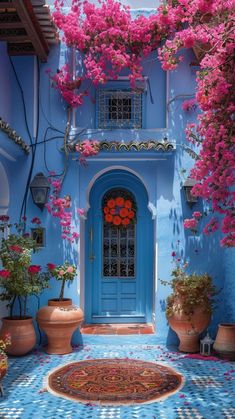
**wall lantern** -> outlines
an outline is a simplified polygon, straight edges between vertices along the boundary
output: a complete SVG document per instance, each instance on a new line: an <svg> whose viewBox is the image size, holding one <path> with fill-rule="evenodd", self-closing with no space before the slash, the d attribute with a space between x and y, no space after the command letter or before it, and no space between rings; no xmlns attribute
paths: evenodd
<svg viewBox="0 0 235 419"><path fill-rule="evenodd" d="M40 173L36 174L30 185L30 189L32 196L33 201L41 210L42 211L47 201L50 188L50 185L47 179L44 175L43 173Z"/></svg>
<svg viewBox="0 0 235 419"><path fill-rule="evenodd" d="M214 340L210 338L208 331L207 334L200 342L200 354L203 356L210 356L211 354L212 353Z"/></svg>
<svg viewBox="0 0 235 419"><path fill-rule="evenodd" d="M198 199L197 197L192 195L191 192L193 187L197 182L196 180L189 177L188 177L184 183L183 186L183 190L184 188L186 198L186 202L191 206L195 203L196 203Z"/></svg>

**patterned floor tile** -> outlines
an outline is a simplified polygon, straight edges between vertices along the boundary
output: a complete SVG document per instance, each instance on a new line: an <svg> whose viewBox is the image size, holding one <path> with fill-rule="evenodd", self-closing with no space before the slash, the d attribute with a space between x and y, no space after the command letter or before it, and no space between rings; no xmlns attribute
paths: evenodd
<svg viewBox="0 0 235 419"><path fill-rule="evenodd" d="M97 344L85 343L83 347L75 347L73 353L63 356L47 355L41 348L24 357L9 359L9 370L3 381L4 396L0 398L0 419L90 419L211 419L233 419L235 415L235 364L231 362L201 360L186 358L184 354L169 350L161 343L152 343L151 337L149 337L150 344L140 343L132 336L126 337L120 336L118 341L112 344L113 341L106 336L98 336ZM184 375L185 383L182 389L177 393L162 401L143 405L123 406L101 406L93 404L83 404L57 397L45 391L44 384L45 377L52 369L70 362L86 359L101 358L110 358L130 358L158 362L172 367Z"/></svg>

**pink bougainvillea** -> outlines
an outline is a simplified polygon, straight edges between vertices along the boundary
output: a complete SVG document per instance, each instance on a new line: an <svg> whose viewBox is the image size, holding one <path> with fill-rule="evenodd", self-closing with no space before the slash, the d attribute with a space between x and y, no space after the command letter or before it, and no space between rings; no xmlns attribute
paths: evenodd
<svg viewBox="0 0 235 419"><path fill-rule="evenodd" d="M221 227L223 233L228 235L220 241L222 246L235 246L234 218L235 214L234 208L235 194L234 190L235 172L235 150L234 129L235 100L234 93L235 89L234 66L233 56L235 47L234 25L235 9L235 1L209 0L169 0L165 8L166 15L170 14L174 23L174 35L170 41L166 41L164 45L159 51L159 56L165 69L176 68L181 59L178 53L180 49L193 47L202 54L200 69L197 74L197 86L196 99L199 107L203 112L198 117L198 125L191 124L187 128L186 133L190 142L201 144L199 156L191 173L191 177L195 178L198 182L191 192L196 196L201 197L211 202L213 211L220 213L221 225L217 218L213 217L203 230L205 234L209 234Z"/></svg>
<svg viewBox="0 0 235 419"><path fill-rule="evenodd" d="M208 227L204 229L206 234L222 226L222 232L226 235L221 242L222 245L235 246L235 232L232 226L235 215L234 207L235 195L234 189L235 177L235 144L234 137L235 93L234 62L233 58L235 46L234 31L235 0L169 0L158 8L157 13L147 16L131 17L130 10L114 0L100 0L98 6L85 1L73 0L68 14L63 13L63 0L55 0L54 21L63 34L66 45L75 47L84 57L84 72L81 79L72 77L67 66L62 68L52 79L66 101L72 106L80 106L83 98L89 92L82 90L83 80L90 80L94 85L103 84L110 78L115 79L124 68L129 70L130 85L135 86L135 80L143 78L141 62L142 58L152 53L158 48L158 55L164 70L174 70L183 59L179 50L186 48L194 48L202 57L197 75L197 84L196 99L198 108L203 112L198 117L198 124L190 124L186 130L188 140L201 145L199 157L190 175L198 181L193 190L193 194L211 202L213 211L220 213L221 224L212 220ZM191 102L184 104L185 111L191 109L197 104Z"/></svg>
<svg viewBox="0 0 235 419"><path fill-rule="evenodd" d="M48 212L53 216L59 219L60 224L62 231L61 237L67 240L72 243L79 237L78 233L74 231L72 224L72 212L70 211L71 203L71 196L67 195L60 199L60 195L62 184L61 179L53 179L55 178L50 176L49 181L52 187L52 192L49 198L49 202L46 205Z"/></svg>

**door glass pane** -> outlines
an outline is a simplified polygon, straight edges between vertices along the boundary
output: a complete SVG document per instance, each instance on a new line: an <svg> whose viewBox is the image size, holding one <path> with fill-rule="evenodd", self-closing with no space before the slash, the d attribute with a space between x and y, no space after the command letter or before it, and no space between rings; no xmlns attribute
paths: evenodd
<svg viewBox="0 0 235 419"><path fill-rule="evenodd" d="M106 193L102 200L103 222L103 243L102 247L103 255L102 262L103 260L103 277L128 277L132 278L135 277L136 244L136 213L137 211L135 199L132 193L123 189L112 189Z"/></svg>

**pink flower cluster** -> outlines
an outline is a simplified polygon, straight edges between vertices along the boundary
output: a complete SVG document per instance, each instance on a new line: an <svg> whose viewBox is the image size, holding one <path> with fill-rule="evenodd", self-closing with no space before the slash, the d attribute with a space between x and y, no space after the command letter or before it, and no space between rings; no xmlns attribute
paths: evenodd
<svg viewBox="0 0 235 419"><path fill-rule="evenodd" d="M235 107L234 90L235 92L234 62L232 58L235 50L234 25L235 13L235 1L211 0L169 0L165 9L165 15L170 14L173 24L171 32L171 39L166 41L164 45L159 51L159 55L163 68L168 70L176 68L181 59L178 53L183 48L193 48L201 54L200 70L197 75L197 89L196 98L199 108L204 112L198 116L198 126L192 125L187 127L186 133L188 140L196 144L201 145L199 157L191 173L192 177L198 181L191 192L196 196L201 197L211 202L213 211L221 214L222 223L213 217L204 229L204 234L209 234L220 228L225 235L221 242L221 246L235 246L234 220L235 216L234 206L235 198L234 186L235 180L235 143L233 134ZM187 229L194 225L195 221L186 222ZM185 29L182 28L182 22Z"/></svg>
<svg viewBox="0 0 235 419"><path fill-rule="evenodd" d="M183 225L184 223L184 227L185 229L189 229L193 232L196 233L197 231L198 220L194 218L190 218L192 219L185 219Z"/></svg>
<svg viewBox="0 0 235 419"><path fill-rule="evenodd" d="M195 111L197 107L197 103L196 99L188 99L190 100L185 100L182 104L182 109L186 112Z"/></svg>
<svg viewBox="0 0 235 419"><path fill-rule="evenodd" d="M84 164L86 160L85 159L90 156L94 156L98 154L99 150L99 142L96 140L84 140L83 142L76 144L76 151L78 151L81 156L79 159L80 163Z"/></svg>
<svg viewBox="0 0 235 419"><path fill-rule="evenodd" d="M174 26L174 14L165 14L165 6L160 6L160 14L154 14L148 17L140 16L132 20L129 8L121 5L118 1L112 0L100 0L98 7L88 1L82 2L76 0L72 0L72 5L68 14L64 14L62 8L63 4L63 0L55 0L55 11L53 14L54 22L63 34L63 40L69 46L73 46L84 55L84 71L83 78L74 80L70 74L68 67L64 67L58 71L56 75L52 77L55 83L65 100L73 107L81 105L84 95L87 95L87 91L78 91L84 80L91 80L95 86L105 83L109 77L115 79L120 73L125 68L129 69L129 77L131 85L134 86L137 79L142 79L142 72L141 59L156 50L160 43Z"/></svg>
<svg viewBox="0 0 235 419"><path fill-rule="evenodd" d="M69 210L71 206L71 198L68 194L63 198L58 197L61 191L62 183L60 179L55 179L52 177L48 179L53 189L52 193L49 198L49 202L45 205L49 213L60 220L60 224L62 228L62 238L67 240L72 243L79 238L79 234L73 230L72 223L72 212Z"/></svg>

